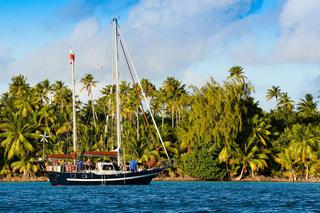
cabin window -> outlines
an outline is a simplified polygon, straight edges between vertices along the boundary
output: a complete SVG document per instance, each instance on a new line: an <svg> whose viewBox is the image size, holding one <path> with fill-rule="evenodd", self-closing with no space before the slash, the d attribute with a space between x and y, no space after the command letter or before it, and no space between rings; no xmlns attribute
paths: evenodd
<svg viewBox="0 0 320 213"><path fill-rule="evenodd" d="M88 175L84 174L83 173L82 178L87 178L87 176Z"/></svg>
<svg viewBox="0 0 320 213"><path fill-rule="evenodd" d="M75 174L71 174L70 177L72 178L76 178L76 175Z"/></svg>
<svg viewBox="0 0 320 213"><path fill-rule="evenodd" d="M110 171L114 170L112 165L103 165L102 170Z"/></svg>

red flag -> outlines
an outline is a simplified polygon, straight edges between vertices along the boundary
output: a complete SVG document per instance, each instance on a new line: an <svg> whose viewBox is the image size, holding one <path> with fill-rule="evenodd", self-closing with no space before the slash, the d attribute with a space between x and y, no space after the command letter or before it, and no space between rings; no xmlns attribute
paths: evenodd
<svg viewBox="0 0 320 213"><path fill-rule="evenodd" d="M72 50L71 48L70 50L70 64L74 63L75 59L75 55L73 51Z"/></svg>

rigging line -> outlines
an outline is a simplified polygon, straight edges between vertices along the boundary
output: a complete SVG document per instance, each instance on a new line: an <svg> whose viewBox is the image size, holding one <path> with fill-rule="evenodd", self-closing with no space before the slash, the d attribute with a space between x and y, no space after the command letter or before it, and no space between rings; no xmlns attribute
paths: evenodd
<svg viewBox="0 0 320 213"><path fill-rule="evenodd" d="M125 41L122 35L122 33L120 27L119 28L119 36L123 42L124 46L124 48L128 54L129 62L130 60L135 76L137 81L139 85L146 104L151 117L155 127L160 140L164 149L166 155L169 161L170 166L172 166L172 163L167 151L165 145L163 141L160 133L154 118L150 107L146 100L147 100L141 84L140 81L140 79L138 75L133 62L130 56L128 49L127 49ZM121 38L120 35L120 31L121 33Z"/></svg>
<svg viewBox="0 0 320 213"><path fill-rule="evenodd" d="M150 124L148 120L143 106L142 103L140 96L138 93L138 91L136 91L136 94L138 98L139 104L140 102L140 107L143 113L143 117L147 125L148 131L149 129L149 134L151 135L153 143L159 156L160 156L159 148L158 147L156 143L156 139L155 139L151 129ZM130 73L133 83L136 84L136 82L133 75L128 59L124 49L121 37L120 36L120 40L119 38L121 48L125 57L125 60L128 67L128 69Z"/></svg>

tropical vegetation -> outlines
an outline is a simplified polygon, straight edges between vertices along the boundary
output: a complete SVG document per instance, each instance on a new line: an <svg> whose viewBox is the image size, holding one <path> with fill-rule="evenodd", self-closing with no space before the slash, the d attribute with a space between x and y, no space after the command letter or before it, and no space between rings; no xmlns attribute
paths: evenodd
<svg viewBox="0 0 320 213"><path fill-rule="evenodd" d="M278 86L273 86L266 91L266 99L275 101L276 105L268 112L262 109L253 97L254 87L245 75L243 68L239 66L234 66L229 69L229 75L221 84L211 77L202 87L187 86L175 78L169 76L159 88L147 79L143 79L141 83L147 100L150 104L165 145L174 166L165 171L164 175L173 176L192 177L201 179L220 180L242 179L246 177L267 176L287 178L293 181L320 177L320 114L316 98L307 93L304 98L296 102ZM71 91L63 81L50 82L46 79L32 86L24 75L13 76L7 92L0 95L0 175L32 177L41 174L40 162L50 153L72 153L72 98ZM143 100L142 91L137 84L122 81L120 86L121 92L120 96L121 100L122 134L124 161L135 159L147 167L168 163L166 156L148 112L145 112L145 104L139 105ZM78 151L101 150L112 150L116 148L115 127L115 85L105 85L99 98L93 99L97 82L92 74L87 74L80 79L81 91L87 93L89 100L83 104L78 97L76 102L77 114Z"/></svg>

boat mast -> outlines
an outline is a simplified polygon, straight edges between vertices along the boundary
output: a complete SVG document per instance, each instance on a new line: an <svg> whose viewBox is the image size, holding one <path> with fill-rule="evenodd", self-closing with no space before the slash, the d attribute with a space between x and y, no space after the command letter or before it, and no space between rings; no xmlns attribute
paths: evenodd
<svg viewBox="0 0 320 213"><path fill-rule="evenodd" d="M75 56L74 52L70 49L70 62L72 70L72 93L73 117L73 152L76 153L76 147L77 135L76 128L77 130L76 123L76 108L75 103L75 88L76 84L75 79L75 68L74 64L75 60Z"/></svg>
<svg viewBox="0 0 320 213"><path fill-rule="evenodd" d="M114 58L114 64L115 62L114 68L116 84L116 115L117 135L117 146L118 150L117 163L120 168L121 160L121 155L120 157L121 149L121 126L120 107L120 95L119 76L119 72L118 68L119 64L118 41L118 28L117 19L115 18L113 18L114 36Z"/></svg>

